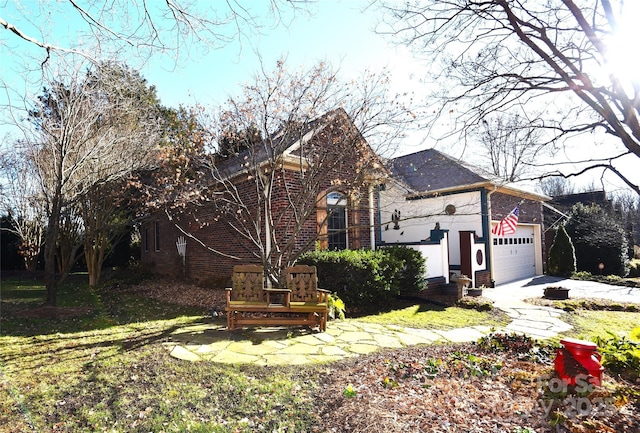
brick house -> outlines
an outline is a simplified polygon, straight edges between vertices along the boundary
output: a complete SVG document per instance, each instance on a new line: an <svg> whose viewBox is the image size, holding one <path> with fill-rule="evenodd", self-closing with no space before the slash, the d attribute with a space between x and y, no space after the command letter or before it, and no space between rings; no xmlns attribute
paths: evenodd
<svg viewBox="0 0 640 433"><path fill-rule="evenodd" d="M548 197L505 184L479 168L451 157L434 149L429 149L390 160L389 167L391 179L380 193L380 219L382 223L380 238L383 244L404 244L421 251L427 259L428 279L448 281L451 276L463 274L473 279L473 287L488 286L542 274L544 246L542 204ZM493 235L491 229L514 209L519 204L519 218L515 233L502 236Z"/></svg>
<svg viewBox="0 0 640 433"><path fill-rule="evenodd" d="M330 249L374 248L378 213L376 187L387 174L381 162L344 111L338 108L317 119L287 127L259 143L248 147L216 163L206 189L210 192L209 199L183 209L157 213L149 217L141 226L142 243L141 264L155 273L173 277L182 277L221 286L227 283L235 264L262 264L275 279L302 252L314 249L317 245ZM178 251L178 242L186 244L184 257Z"/></svg>

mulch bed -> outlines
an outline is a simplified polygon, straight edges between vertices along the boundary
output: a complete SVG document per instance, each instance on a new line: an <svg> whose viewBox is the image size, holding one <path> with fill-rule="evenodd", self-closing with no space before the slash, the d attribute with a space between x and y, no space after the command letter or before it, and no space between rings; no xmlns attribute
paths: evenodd
<svg viewBox="0 0 640 433"><path fill-rule="evenodd" d="M507 432L512 433L539 432L640 432L640 405L638 401L640 386L604 375L604 387L594 389L591 393L578 395L565 394L553 396L548 389L556 390L558 382L553 376L553 367L548 364L519 359L519 355L512 353L487 353L474 344L439 345L387 351L330 364L317 399L322 423L320 431L333 432Z"/></svg>
<svg viewBox="0 0 640 433"><path fill-rule="evenodd" d="M138 285L132 286L127 289L140 295L168 303L186 306L202 307L203 311L209 312L213 310L218 311L224 311L226 304L226 291L222 289L203 288L189 283L163 280L152 280Z"/></svg>
<svg viewBox="0 0 640 433"><path fill-rule="evenodd" d="M617 311L640 312L640 303L619 302L601 298L591 298L587 297L571 298L564 300L554 300L540 297L538 298L529 298L524 301L534 305L568 309L573 309L604 310Z"/></svg>

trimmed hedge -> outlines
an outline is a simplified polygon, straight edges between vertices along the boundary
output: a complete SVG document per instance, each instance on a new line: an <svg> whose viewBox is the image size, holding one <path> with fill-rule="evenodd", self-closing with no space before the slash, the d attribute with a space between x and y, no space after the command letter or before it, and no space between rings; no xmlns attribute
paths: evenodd
<svg viewBox="0 0 640 433"><path fill-rule="evenodd" d="M418 294L427 288L427 283L425 278L426 270L426 260L418 250L401 246L394 246L390 247L385 247L382 249L394 258L401 261L403 265L394 278L393 284L398 286L395 290L401 295L408 296Z"/></svg>
<svg viewBox="0 0 640 433"><path fill-rule="evenodd" d="M352 313L368 313L381 311L388 307L395 297L401 294L416 293L425 288L424 276L425 268L424 260L418 251L417 255L405 248L394 247L389 249L371 250L314 251L306 253L299 258L297 263L317 266L319 286L334 293L343 300L348 311Z"/></svg>

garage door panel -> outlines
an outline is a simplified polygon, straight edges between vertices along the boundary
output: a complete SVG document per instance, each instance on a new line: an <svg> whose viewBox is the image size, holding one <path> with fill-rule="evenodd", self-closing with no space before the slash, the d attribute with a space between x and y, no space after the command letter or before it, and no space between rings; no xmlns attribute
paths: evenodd
<svg viewBox="0 0 640 433"><path fill-rule="evenodd" d="M535 276L536 272L535 265L535 246L534 231L533 227L528 227L518 226L516 233L508 236L494 238L492 248L492 252L494 279L497 285L516 280Z"/></svg>

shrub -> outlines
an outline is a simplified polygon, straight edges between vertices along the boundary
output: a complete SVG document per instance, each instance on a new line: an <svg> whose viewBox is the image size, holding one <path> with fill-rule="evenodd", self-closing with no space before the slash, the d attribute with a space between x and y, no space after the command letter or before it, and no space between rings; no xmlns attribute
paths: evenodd
<svg viewBox="0 0 640 433"><path fill-rule="evenodd" d="M493 302L485 298L468 297L464 297L456 301L456 306L463 308L469 309L473 309L479 311L491 311L493 308Z"/></svg>
<svg viewBox="0 0 640 433"><path fill-rule="evenodd" d="M425 259L419 251L414 249L401 246L385 247L384 251L389 254L395 259L403 263L402 267L394 277L393 282L394 287L393 290L401 295L415 295L426 289L427 285L425 277L426 271Z"/></svg>
<svg viewBox="0 0 640 433"><path fill-rule="evenodd" d="M593 279L593 277L591 273L586 271L579 271L574 273L571 277L573 279L587 281L589 281Z"/></svg>
<svg viewBox="0 0 640 433"><path fill-rule="evenodd" d="M551 275L569 277L576 271L576 263L575 250L571 240L566 231L564 226L560 225L557 231L552 245L549 252L548 265L548 273Z"/></svg>
<svg viewBox="0 0 640 433"><path fill-rule="evenodd" d="M597 205L586 206L579 203L572 208L571 217L566 224L566 230L572 241L575 248L576 265L578 270L588 271L594 274L600 274L626 276L628 270L628 253L626 232L620 220L619 215L606 211L601 207ZM604 265L603 269L598 268L600 264Z"/></svg>
<svg viewBox="0 0 640 433"><path fill-rule="evenodd" d="M345 320L345 312L346 308L344 302L338 296L334 294L330 294L328 297L328 305L329 311L328 315L330 319L338 319Z"/></svg>
<svg viewBox="0 0 640 433"><path fill-rule="evenodd" d="M634 259L629 262L630 268L628 276L636 278L636 277L640 277L640 259Z"/></svg>
<svg viewBox="0 0 640 433"><path fill-rule="evenodd" d="M640 340L640 328L634 328L631 332L630 338L620 337L610 332L610 338L597 338L596 342L603 357L602 365L610 371L634 381L640 377Z"/></svg>
<svg viewBox="0 0 640 433"><path fill-rule="evenodd" d="M384 250L357 250L329 251L324 250L305 253L298 261L299 264L313 265L317 267L319 286L334 293L343 300L349 311L362 312L371 312L380 311L384 306L388 306L395 296L399 294L398 285L393 281L403 267L403 263Z"/></svg>

